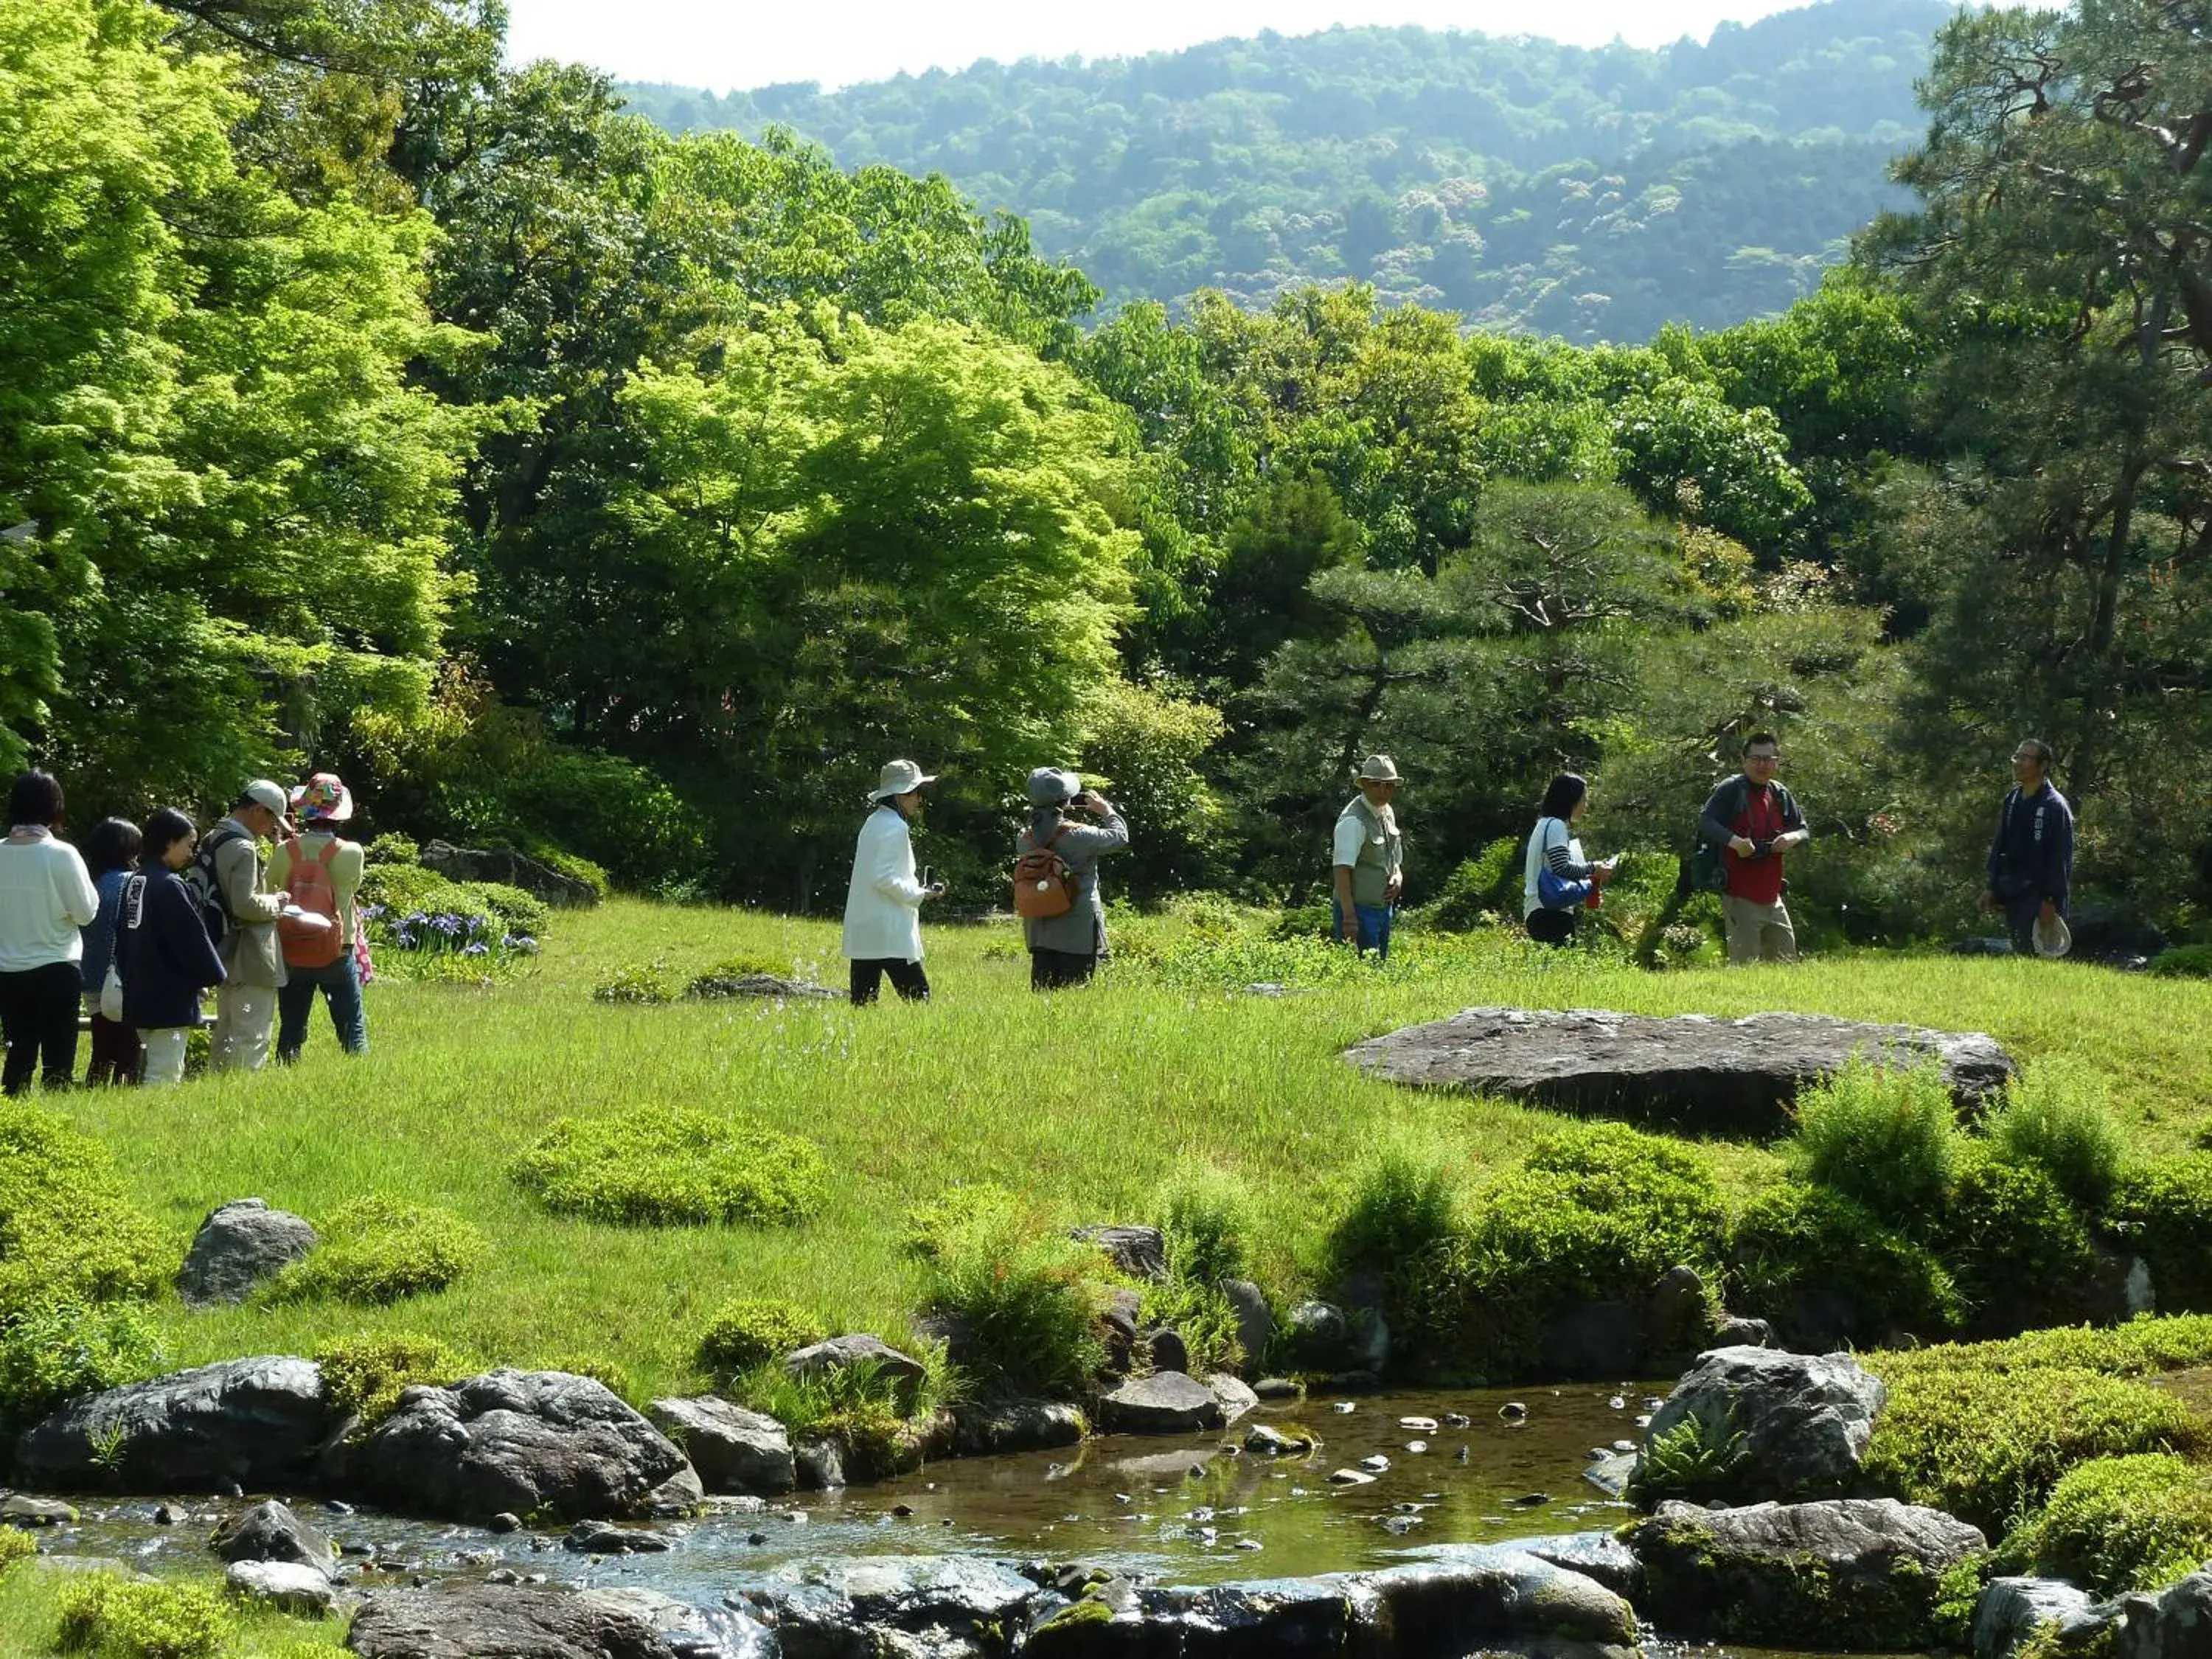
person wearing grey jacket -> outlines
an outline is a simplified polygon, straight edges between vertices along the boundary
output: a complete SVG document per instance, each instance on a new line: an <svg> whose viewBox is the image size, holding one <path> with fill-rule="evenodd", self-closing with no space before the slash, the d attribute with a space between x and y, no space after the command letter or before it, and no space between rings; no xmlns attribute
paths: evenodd
<svg viewBox="0 0 2212 1659"><path fill-rule="evenodd" d="M216 992L216 1019L211 1033L210 1066L216 1071L262 1069L268 1061L278 1001L277 990L287 982L276 923L286 909L283 894L268 890L261 841L288 833L289 794L273 781L256 780L247 784L230 814L204 837L198 856L210 873L226 921L216 950L226 976Z"/></svg>
<svg viewBox="0 0 2212 1659"><path fill-rule="evenodd" d="M1107 947L1103 907L1099 893L1097 860L1129 844L1128 827L1119 811L1098 793L1085 789L1074 772L1045 767L1030 773L1026 788L1033 811L1018 842L1018 854L1048 847L1064 861L1075 885L1073 905L1064 915L1027 918L1025 927L1032 966L1032 989L1049 990L1088 983ZM1093 822L1079 823L1069 817L1077 812Z"/></svg>

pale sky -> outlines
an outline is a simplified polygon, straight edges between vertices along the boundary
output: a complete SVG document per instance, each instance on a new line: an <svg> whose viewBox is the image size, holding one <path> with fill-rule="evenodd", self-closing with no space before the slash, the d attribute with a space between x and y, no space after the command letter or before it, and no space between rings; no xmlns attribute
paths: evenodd
<svg viewBox="0 0 2212 1659"><path fill-rule="evenodd" d="M1531 33L1590 46L1619 39L1651 47L1688 35L1702 40L1720 21L1747 22L1790 7L1796 0L1556 0L1547 6L1497 0L1117 0L1074 6L1039 0L510 0L509 55L518 62L544 57L586 62L625 80L669 82L721 91L788 81L818 80L827 88L937 67L957 70L981 58L1128 56L1272 28L1286 35L1310 33L1337 24L1413 24L1497 34Z"/></svg>

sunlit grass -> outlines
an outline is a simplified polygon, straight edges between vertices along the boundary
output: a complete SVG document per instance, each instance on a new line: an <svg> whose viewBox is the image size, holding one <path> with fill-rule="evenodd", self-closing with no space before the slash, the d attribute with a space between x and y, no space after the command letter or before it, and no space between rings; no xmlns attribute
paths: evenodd
<svg viewBox="0 0 2212 1659"><path fill-rule="evenodd" d="M198 1082L167 1094L76 1093L59 1104L110 1145L138 1199L183 1248L201 1216L224 1200L252 1194L319 1219L366 1192L451 1208L483 1230L493 1248L485 1263L453 1289L379 1310L321 1302L189 1313L172 1300L162 1314L176 1363L258 1352L302 1352L360 1329L420 1331L489 1363L615 1361L643 1393L700 1385L692 1348L712 1310L735 1296L787 1297L836 1326L902 1338L919 1282L896 1244L905 1209L961 1182L990 1181L1024 1193L1067 1222L1145 1218L1173 1171L1210 1164L1238 1175L1256 1196L1261 1274L1281 1290L1306 1272L1348 1170L1363 1150L1395 1136L1436 1145L1471 1169L1508 1162L1555 1117L1509 1103L1405 1090L1360 1077L1338 1057L1352 1042L1480 1002L1732 1014L1778 1007L1991 1031L2021 1055L2074 1054L2112 1076L2121 1124L2141 1151L2177 1150L2212 1112L2198 1054L2212 1024L2212 987L2068 965L1864 955L1778 969L1651 975L1500 949L1463 951L1429 976L1364 981L1275 998L1164 988L1125 978L1047 1000L1032 996L1015 933L1001 928L933 929L929 966L938 1000L927 1006L713 1003L641 1008L593 1002L592 986L619 967L659 958L679 981L738 951L787 957L830 984L842 981L833 923L625 902L557 919L532 973L489 989L383 981L370 989L371 1055L349 1064L319 1023L295 1070ZM507 1166L559 1115L598 1116L656 1104L739 1116L818 1144L830 1170L823 1211L801 1226L627 1228L552 1217L510 1181ZM1738 1204L1779 1173L1765 1148L1714 1145L1726 1192Z"/></svg>

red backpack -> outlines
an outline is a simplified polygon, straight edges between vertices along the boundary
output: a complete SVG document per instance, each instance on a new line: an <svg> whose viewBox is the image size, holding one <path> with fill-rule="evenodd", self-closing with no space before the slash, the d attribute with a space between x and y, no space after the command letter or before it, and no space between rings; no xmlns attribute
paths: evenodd
<svg viewBox="0 0 2212 1659"><path fill-rule="evenodd" d="M341 842L334 836L314 859L303 858L301 848L295 842L285 885L288 901L304 913L326 919L327 925L318 927L287 918L279 920L277 926L285 963L294 968L319 969L334 964L342 952L342 930L338 924L338 908L331 866Z"/></svg>
<svg viewBox="0 0 2212 1659"><path fill-rule="evenodd" d="M1073 909L1077 883L1065 861L1053 848L1067 827L1062 824L1042 844L1018 855L1012 870L1013 909L1024 919L1048 919L1068 914Z"/></svg>

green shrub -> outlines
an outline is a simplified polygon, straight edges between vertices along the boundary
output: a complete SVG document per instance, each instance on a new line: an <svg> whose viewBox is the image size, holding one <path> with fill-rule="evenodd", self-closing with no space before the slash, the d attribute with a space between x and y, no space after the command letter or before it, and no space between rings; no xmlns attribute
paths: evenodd
<svg viewBox="0 0 2212 1659"><path fill-rule="evenodd" d="M1950 1274L1929 1249L1885 1226L1863 1206L1828 1188L1790 1183L1761 1194L1736 1220L1727 1248L1729 1307L1771 1321L1787 1342L1826 1346L1841 1337L1869 1342L1895 1330L1932 1338L1954 1329L1963 1310Z"/></svg>
<svg viewBox="0 0 2212 1659"><path fill-rule="evenodd" d="M471 886L454 882L440 872L416 864L389 863L369 866L365 872L357 897L363 905L375 905L395 918L415 913L453 915L489 923L495 920L491 907Z"/></svg>
<svg viewBox="0 0 2212 1659"><path fill-rule="evenodd" d="M1945 1209L1935 1247L1959 1290L1968 1330L1997 1334L2053 1322L2078 1302L2081 1283L2095 1264L2088 1227L2049 1172L2040 1164L2007 1163L1977 1150L1963 1160Z"/></svg>
<svg viewBox="0 0 2212 1659"><path fill-rule="evenodd" d="M935 1260L962 1230L990 1212L1020 1206L1021 1200L1009 1190L994 1183L980 1182L951 1188L937 1199L912 1206L906 1213L900 1243L902 1253L922 1261Z"/></svg>
<svg viewBox="0 0 2212 1659"><path fill-rule="evenodd" d="M71 1398L142 1380L157 1373L165 1359L163 1346L143 1304L135 1302L92 1304L61 1297L23 1306L0 1323L0 1431L13 1432L42 1419Z"/></svg>
<svg viewBox="0 0 2212 1659"><path fill-rule="evenodd" d="M658 962L648 964L631 964L619 969L594 986L592 994L595 1000L614 1004L658 1005L675 1000L677 991L664 963Z"/></svg>
<svg viewBox="0 0 2212 1659"><path fill-rule="evenodd" d="M2148 963L2148 971L2154 975L2168 977L2212 978L2212 943L2168 947Z"/></svg>
<svg viewBox="0 0 2212 1659"><path fill-rule="evenodd" d="M354 1413L360 1419L356 1432L369 1430L391 1413L405 1388L420 1384L447 1386L473 1373L476 1367L458 1351L437 1339L404 1333L374 1333L339 1339L322 1346L313 1357L321 1373L325 1395L341 1412Z"/></svg>
<svg viewBox="0 0 2212 1659"><path fill-rule="evenodd" d="M1169 1275L1194 1284L1215 1285L1224 1279L1242 1277L1247 1270L1253 1225L1249 1193L1233 1176L1212 1168L1180 1170L1166 1182L1157 1218L1164 1236Z"/></svg>
<svg viewBox="0 0 2212 1659"><path fill-rule="evenodd" d="M2152 1453L2094 1460L2070 1469L2057 1481L2043 1510L2007 1540L2000 1558L2005 1571L2063 1577L2104 1597L2155 1589L2193 1571L2212 1554L2212 1468L2171 1454Z"/></svg>
<svg viewBox="0 0 2212 1659"><path fill-rule="evenodd" d="M723 958L691 979L684 994L694 997L718 994L714 987L739 979L761 975L789 980L797 976L793 963L787 958L753 953L739 953Z"/></svg>
<svg viewBox="0 0 2212 1659"><path fill-rule="evenodd" d="M36 1557L39 1553L37 1545L27 1531L13 1527L0 1527L0 1575L3 1575L11 1568L23 1561Z"/></svg>
<svg viewBox="0 0 2212 1659"><path fill-rule="evenodd" d="M2005 1372L2038 1369L2077 1369L2117 1376L2131 1376L2212 1364L2212 1315L2135 1318L2118 1326L2102 1328L2073 1327L2033 1331L2002 1341L1939 1346L1918 1350L1911 1356L1911 1364L1923 1369L1972 1369Z"/></svg>
<svg viewBox="0 0 2212 1659"><path fill-rule="evenodd" d="M1468 1218L1407 1278L1406 1345L1413 1361L1431 1369L1503 1380L1524 1375L1537 1359L1545 1328L1554 1315L1573 1304L1601 1300L1643 1301L1668 1267L1683 1262L1711 1273L1719 1260L1727 1218L1710 1171L1694 1152L1680 1144L1604 1123L1565 1130L1539 1141L1522 1166L1470 1198Z"/></svg>
<svg viewBox="0 0 2212 1659"><path fill-rule="evenodd" d="M2106 1215L2107 1228L2147 1261L2160 1307L2170 1311L2212 1310L2212 1152L2195 1152L2140 1164L2124 1171L2117 1185Z"/></svg>
<svg viewBox="0 0 2212 1659"><path fill-rule="evenodd" d="M791 1303L775 1299L740 1298L726 1303L708 1322L698 1342L697 1355L702 1366L719 1378L727 1378L781 1358L785 1354L824 1340L830 1332L811 1313Z"/></svg>
<svg viewBox="0 0 2212 1659"><path fill-rule="evenodd" d="M453 1212L434 1206L410 1205L373 1193L348 1202L330 1217L321 1231L322 1241L307 1258L283 1269L262 1293L268 1301L278 1303L326 1298L367 1304L385 1304L409 1296L443 1289L474 1268L489 1250L481 1231Z"/></svg>
<svg viewBox="0 0 2212 1659"><path fill-rule="evenodd" d="M550 908L544 901L520 887L496 881L456 884L460 890L489 913L508 933L538 937L543 935L550 921Z"/></svg>
<svg viewBox="0 0 2212 1659"><path fill-rule="evenodd" d="M2043 1504L2066 1471L2092 1459L2146 1452L2190 1451L2206 1444L2205 1426L2180 1400L2148 1383L2078 1369L2032 1367L2002 1371L1972 1363L1976 1350L1968 1346L1932 1360L1919 1353L1888 1352L1865 1355L1863 1362L1889 1386L1889 1402L1876 1424L1864 1470L1872 1483L1901 1499L1946 1510L1997 1537Z"/></svg>
<svg viewBox="0 0 2212 1659"><path fill-rule="evenodd" d="M748 1123L696 1111L645 1108L618 1117L586 1121L562 1119L510 1168L513 1178L553 1212L629 1224L701 1224L722 1221L778 1226L804 1221L817 1210L824 1195L825 1171L821 1153L811 1143Z"/></svg>
<svg viewBox="0 0 2212 1659"><path fill-rule="evenodd" d="M1334 916L1331 906L1325 902L1284 909L1268 927L1266 936L1273 940L1305 939L1328 940L1334 938Z"/></svg>
<svg viewBox="0 0 2212 1659"><path fill-rule="evenodd" d="M1429 925L1444 931L1464 932L1500 918L1511 920L1519 918L1524 872L1525 840L1510 836L1487 843L1479 854L1461 863L1446 878L1434 901L1425 910Z"/></svg>
<svg viewBox="0 0 2212 1659"><path fill-rule="evenodd" d="M45 1106L20 1098L0 1100L0 1320L33 1306L68 1300L91 1302L156 1295L174 1274L178 1261L153 1224L128 1201L106 1149Z"/></svg>
<svg viewBox="0 0 2212 1659"><path fill-rule="evenodd" d="M612 756L547 744L528 769L504 781L508 803L520 819L563 848L576 849L625 886L643 890L666 878L690 875L705 868L709 844L707 822L651 769Z"/></svg>
<svg viewBox="0 0 2212 1659"><path fill-rule="evenodd" d="M2047 1171L2067 1197L2087 1214L2096 1214L2106 1206L2120 1176L2125 1142L2112 1111L2109 1086L2096 1071L2073 1060L2049 1059L2035 1061L2007 1087L2002 1102L1989 1123L1990 1139L1999 1157L2010 1163L2036 1165Z"/></svg>
<svg viewBox="0 0 2212 1659"><path fill-rule="evenodd" d="M365 865L372 866L381 865L418 865L420 861L420 848L413 838L399 832L388 832L368 841L363 848Z"/></svg>
<svg viewBox="0 0 2212 1659"><path fill-rule="evenodd" d="M92 1655L96 1659L218 1659L231 1651L236 1631L230 1615L213 1586L180 1583L137 1583L106 1572L78 1576L64 1587L58 1599L59 1628L57 1646L62 1653Z"/></svg>
<svg viewBox="0 0 2212 1659"><path fill-rule="evenodd" d="M1796 1133L1791 1150L1805 1178L1853 1200L1884 1223L1915 1237L1923 1236L1940 1217L1960 1148L1954 1104L1939 1068L1930 1063L1890 1070L1856 1058L1838 1073L1801 1094L1796 1109Z"/></svg>
<svg viewBox="0 0 2212 1659"><path fill-rule="evenodd" d="M612 891L612 884L606 869L592 860L540 839L525 837L522 850L542 866L587 886L599 900L605 901Z"/></svg>
<svg viewBox="0 0 2212 1659"><path fill-rule="evenodd" d="M1332 1227L1326 1245L1326 1268L1332 1278L1361 1269L1389 1276L1402 1266L1422 1259L1452 1233L1456 1198L1456 1174L1450 1161L1431 1146L1409 1140L1387 1144L1364 1155L1353 1168L1349 1199Z"/></svg>
<svg viewBox="0 0 2212 1659"><path fill-rule="evenodd" d="M955 1329L961 1369L981 1388L1000 1392L1073 1399L1086 1387L1106 1358L1094 1327L1103 1299L1101 1254L1051 1226L1012 1199L991 1200L976 1188L967 1188L956 1209L941 1209L931 1224L923 1304L927 1312L945 1317Z"/></svg>

